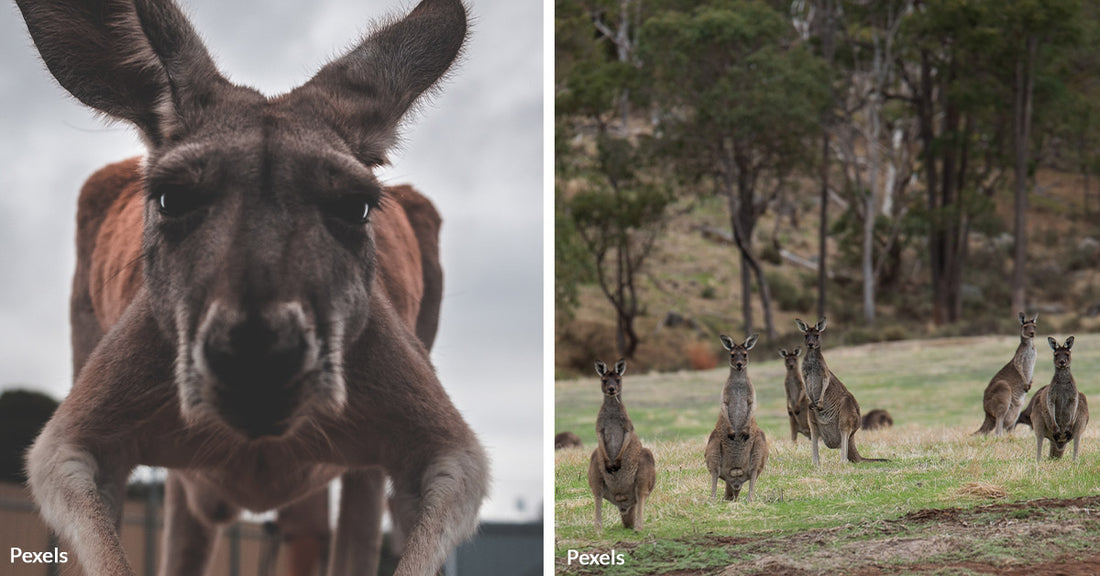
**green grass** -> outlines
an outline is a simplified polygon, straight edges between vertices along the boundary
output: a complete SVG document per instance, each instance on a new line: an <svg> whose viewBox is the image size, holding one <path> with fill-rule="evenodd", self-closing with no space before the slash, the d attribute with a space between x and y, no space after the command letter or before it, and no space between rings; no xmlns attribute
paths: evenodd
<svg viewBox="0 0 1100 576"><path fill-rule="evenodd" d="M595 442L594 422L601 400L597 377L556 383L556 429L577 432L587 447L557 452L555 470L556 546L559 559L570 549L610 549L616 545L634 547L629 566L600 572L608 574L658 573L675 569L722 567L753 555L736 547L699 546L696 539L706 537L775 537L810 530L848 529L897 519L907 513L928 508L971 507L993 501L1015 501L1046 497L1064 498L1100 494L1100 434L1090 425L1082 442L1080 463L1074 465L1068 456L1060 461L1034 462L1034 436L1026 426L1005 439L969 436L982 422L981 397L988 380L1012 355L1019 340L1008 338L971 338L879 344L842 349L824 349L828 364L858 400L864 413L875 407L889 410L896 426L884 431L857 433L856 441L863 456L890 458L890 463L841 464L838 451L822 448L822 466L811 467L808 439L790 442L782 383L785 374L778 352L758 346L750 357L750 375L758 395L757 422L769 437L770 457L751 504L710 501L710 480L703 461L705 441L716 420L718 402L728 367L706 372L638 375L626 372L623 397L639 435L657 459L657 485L646 508L646 528L638 532L622 529L616 509L604 503L604 532L593 529L593 500L586 481L588 459ZM1081 335L1074 346L1073 369L1080 391L1095 398L1100 388L1100 336ZM1054 370L1045 337L1035 339L1039 352L1034 389L1049 382ZM1006 553L992 541L977 552L991 559Z"/></svg>

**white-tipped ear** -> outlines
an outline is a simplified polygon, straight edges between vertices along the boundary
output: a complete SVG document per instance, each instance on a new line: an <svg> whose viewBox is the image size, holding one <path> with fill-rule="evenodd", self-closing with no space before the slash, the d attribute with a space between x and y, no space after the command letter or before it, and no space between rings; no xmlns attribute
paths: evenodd
<svg viewBox="0 0 1100 576"><path fill-rule="evenodd" d="M786 358L789 354L789 353L785 348L781 348L779 351L781 357Z"/></svg>
<svg viewBox="0 0 1100 576"><path fill-rule="evenodd" d="M1056 350L1057 348L1057 341L1052 337L1048 337L1048 343L1052 350Z"/></svg>
<svg viewBox="0 0 1100 576"><path fill-rule="evenodd" d="M751 350L756 345L758 338L758 334L753 334L748 337L745 343L746 350Z"/></svg>
<svg viewBox="0 0 1100 576"><path fill-rule="evenodd" d="M797 328L803 333L807 332L809 328L807 324L800 319L796 317L795 321Z"/></svg>
<svg viewBox="0 0 1100 576"><path fill-rule="evenodd" d="M606 364L601 361L595 361L595 369L597 374L602 377L607 373L607 368Z"/></svg>
<svg viewBox="0 0 1100 576"><path fill-rule="evenodd" d="M800 347L796 347L793 351L793 355L797 357L798 356L799 356L801 351Z"/></svg>
<svg viewBox="0 0 1100 576"><path fill-rule="evenodd" d="M1074 341L1074 336L1071 336L1066 339L1065 344L1065 348L1066 346L1067 350L1072 348Z"/></svg>
<svg viewBox="0 0 1100 576"><path fill-rule="evenodd" d="M819 332L823 332L826 328L827 324L827 321L825 317L822 317L818 322L816 326L816 328Z"/></svg>
<svg viewBox="0 0 1100 576"><path fill-rule="evenodd" d="M626 363L624 359L617 360L615 367L615 373L620 376L625 374L626 367Z"/></svg>
<svg viewBox="0 0 1100 576"><path fill-rule="evenodd" d="M728 351L733 351L734 343L730 337L721 333L720 338L723 347Z"/></svg>
<svg viewBox="0 0 1100 576"><path fill-rule="evenodd" d="M1037 323L1038 317L1038 313L1037 313L1032 317L1031 322L1033 323Z"/></svg>

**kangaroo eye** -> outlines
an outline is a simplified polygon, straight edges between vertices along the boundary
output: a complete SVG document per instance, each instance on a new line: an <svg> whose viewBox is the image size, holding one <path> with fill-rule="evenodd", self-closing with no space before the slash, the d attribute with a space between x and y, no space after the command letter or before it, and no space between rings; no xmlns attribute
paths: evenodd
<svg viewBox="0 0 1100 576"><path fill-rule="evenodd" d="M358 195L351 195L324 204L323 208L326 213L347 223L357 225L364 224L369 220L369 216L372 209L371 202L367 197Z"/></svg>
<svg viewBox="0 0 1100 576"><path fill-rule="evenodd" d="M182 216L194 210L203 204L203 199L201 195L190 191L173 190L160 193L157 199L158 209L161 214L168 217L177 217Z"/></svg>

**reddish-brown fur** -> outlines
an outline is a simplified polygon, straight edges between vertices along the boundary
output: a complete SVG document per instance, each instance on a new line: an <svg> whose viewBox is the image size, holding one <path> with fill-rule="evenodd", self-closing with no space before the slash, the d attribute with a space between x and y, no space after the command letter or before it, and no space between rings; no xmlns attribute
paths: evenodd
<svg viewBox="0 0 1100 576"><path fill-rule="evenodd" d="M142 285L141 250L144 200L140 158L135 157L103 167L90 177L82 188L78 204L77 250L83 256L75 274L72 301L73 319L74 375L83 367L84 360L105 333L118 322ZM442 292L442 272L439 260L438 236L441 219L430 201L409 185L398 185L385 189L391 201L374 222L375 237L378 246L379 278L402 321L429 349L435 335ZM309 499L307 507L297 503L279 512L281 527L286 544L286 565L289 576L311 575L320 563L323 547L330 538L327 520L328 501L323 497ZM96 321L92 324L79 316L82 304L89 301ZM379 477L372 480L380 484L385 480Z"/></svg>

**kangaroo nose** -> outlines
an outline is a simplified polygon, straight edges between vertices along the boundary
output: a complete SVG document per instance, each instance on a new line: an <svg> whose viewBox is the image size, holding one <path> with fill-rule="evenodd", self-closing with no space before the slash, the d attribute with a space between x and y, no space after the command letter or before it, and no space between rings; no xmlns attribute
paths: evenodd
<svg viewBox="0 0 1100 576"><path fill-rule="evenodd" d="M203 343L203 353L210 372L222 383L230 386L245 382L257 382L269 386L273 384L288 384L301 370L305 360L307 347L301 328L293 322L270 322L258 316L250 316L242 321L234 322L230 320L214 324L207 333Z"/></svg>

